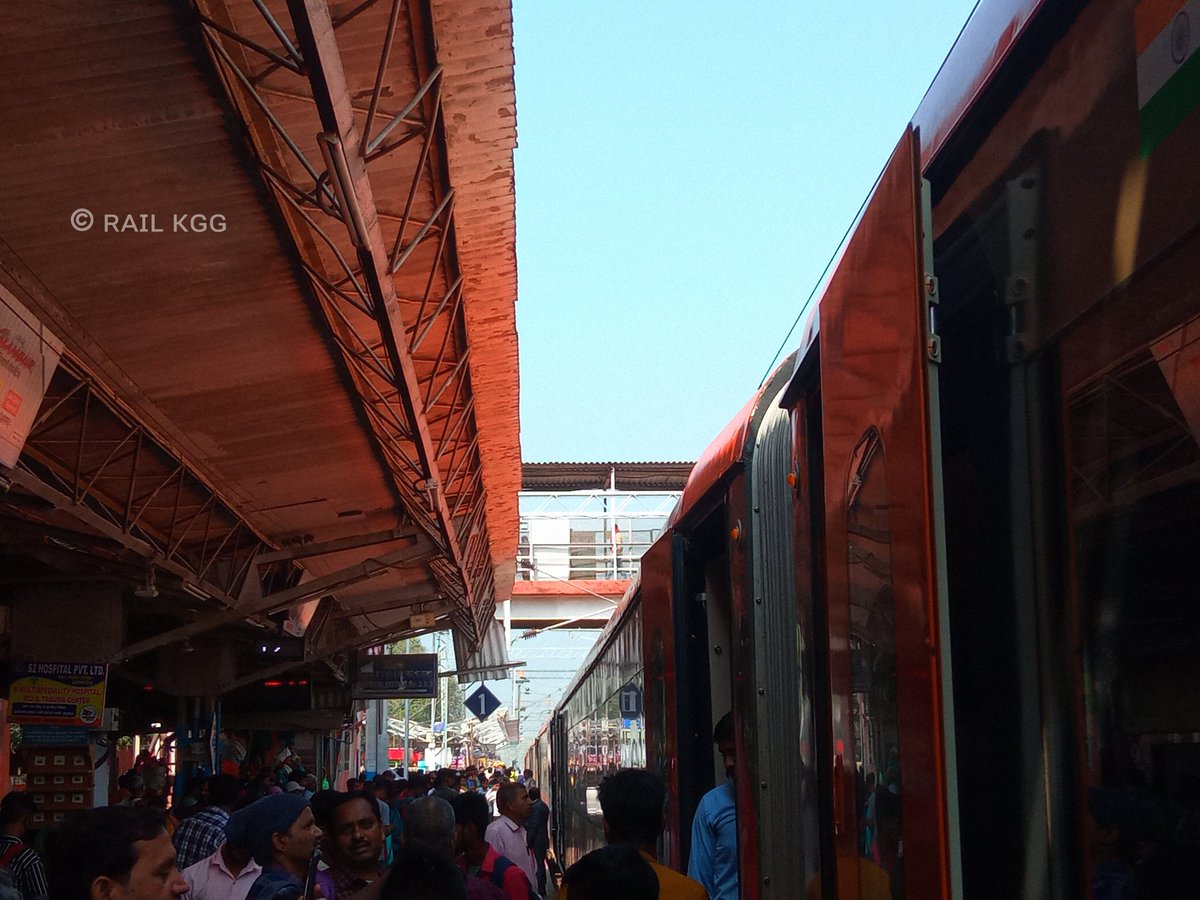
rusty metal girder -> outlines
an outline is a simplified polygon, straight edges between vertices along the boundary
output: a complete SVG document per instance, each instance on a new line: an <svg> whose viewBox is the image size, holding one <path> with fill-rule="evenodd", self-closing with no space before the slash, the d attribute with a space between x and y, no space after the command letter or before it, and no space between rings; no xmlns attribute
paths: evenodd
<svg viewBox="0 0 1200 900"><path fill-rule="evenodd" d="M250 572L253 559L273 548L208 481L181 459L181 455L152 432L68 355L61 360L25 446L19 469L12 474L14 484L84 526L216 599L232 606Z"/></svg>
<svg viewBox="0 0 1200 900"><path fill-rule="evenodd" d="M472 612L465 619L474 645L494 606L484 487L474 415L462 285L454 237L454 193L447 180L441 99L443 74L434 57L427 13L422 2L368 0L335 19L325 0L286 0L290 31L264 0L195 0L197 18L212 60L234 108L244 120L255 160L298 249L301 267L340 354L404 510L440 549L429 565L444 593ZM348 57L339 46L339 31L353 27L360 44L367 25L380 46L368 73L360 54ZM408 97L399 108L388 108L399 97Z"/></svg>
<svg viewBox="0 0 1200 900"><path fill-rule="evenodd" d="M394 569L409 567L424 560L435 548L422 536L407 546L380 554L327 574L262 597L245 600L238 606L125 646L111 655L106 661L119 662L227 625L231 625L255 615L277 612L311 599L333 594L339 590L387 573Z"/></svg>
<svg viewBox="0 0 1200 900"><path fill-rule="evenodd" d="M230 680L218 687L218 693L225 693L315 662L332 655L366 645L384 644L401 637L416 637L442 630L443 625L436 625L425 629L411 630L405 625L383 626L353 637L341 639L318 648L308 648L305 659L279 663Z"/></svg>

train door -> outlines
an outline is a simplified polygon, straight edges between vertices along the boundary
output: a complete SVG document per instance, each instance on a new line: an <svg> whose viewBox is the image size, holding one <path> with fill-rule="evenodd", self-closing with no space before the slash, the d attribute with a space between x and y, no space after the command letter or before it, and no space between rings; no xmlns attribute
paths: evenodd
<svg viewBox="0 0 1200 900"><path fill-rule="evenodd" d="M550 723L550 784L557 786L566 786L571 775L568 758L568 717L566 711L557 714ZM562 790L555 789L551 794L551 822L552 840L556 857L561 860L566 859L565 832L565 825L568 814L566 807L567 798Z"/></svg>
<svg viewBox="0 0 1200 900"><path fill-rule="evenodd" d="M936 294L923 226L928 217L917 162L914 131L909 129L888 163L820 305L821 398L824 482L828 676L831 689L829 767L836 867L823 875L827 897L836 878L838 898L877 896L886 884L894 896L921 897L959 896L953 840L954 783L946 777L945 759L953 758L951 720L942 710L950 702L947 629L938 605L942 595L939 456L936 441L937 339L929 325Z"/></svg>
<svg viewBox="0 0 1200 900"><path fill-rule="evenodd" d="M681 838L681 822L690 823L690 819L682 819L679 798L679 736L676 697L676 674L675 625L672 602L671 574L673 533L669 531L646 551L641 560L641 599L646 757L647 768L661 776L669 789L664 828L658 848L658 858L677 870L684 866L684 850Z"/></svg>
<svg viewBox="0 0 1200 900"><path fill-rule="evenodd" d="M792 540L792 566L794 603L795 667L797 731L791 745L799 778L793 803L798 824L790 855L805 877L804 897L832 896L837 886L831 874L821 885L821 873L834 871L836 857L832 832L820 824L832 820L832 782L818 774L833 771L830 701L828 692L819 688L828 682L828 645L817 637L827 633L824 579L824 470L822 454L819 350L815 335L806 336L803 354L780 404L787 411L790 446L787 474Z"/></svg>
<svg viewBox="0 0 1200 900"><path fill-rule="evenodd" d="M797 604L793 532L793 431L789 412L778 402L793 369L789 362L767 386L752 424L747 474L730 485L728 506L733 544L730 569L735 669L733 675L737 762L736 794L741 898L804 898L817 875L819 822L815 804L817 772L813 764L812 664L811 628L802 628Z"/></svg>
<svg viewBox="0 0 1200 900"><path fill-rule="evenodd" d="M1082 830L1074 779L1060 777L1073 752L1075 725L1070 715L1073 675L1065 648L1073 643L1068 627L1054 622L1064 594L1060 537L1062 482L1058 446L1058 382L1049 356L1030 353L1029 327L1036 321L1038 249L1046 240L1041 213L1049 135L1023 145L1004 174L977 189L972 207L944 226L935 246L943 359L940 366L941 448L945 476L946 558L954 652L953 669L957 739L954 770L960 794L990 816L963 816L959 831L965 891L1026 898L1073 896L1079 877L1075 860Z"/></svg>
<svg viewBox="0 0 1200 900"><path fill-rule="evenodd" d="M712 740L714 724L731 709L732 687L730 605L730 575L726 528L726 511L723 503L689 528L675 531L673 551L673 589L675 624L675 659L677 670L688 674L677 682L678 796L680 823L681 862L686 865L690 851L690 825L702 796L727 777Z"/></svg>

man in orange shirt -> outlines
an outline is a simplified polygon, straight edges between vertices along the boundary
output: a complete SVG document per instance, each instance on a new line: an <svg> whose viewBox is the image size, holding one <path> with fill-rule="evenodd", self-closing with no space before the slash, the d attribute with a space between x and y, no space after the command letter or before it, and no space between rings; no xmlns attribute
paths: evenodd
<svg viewBox="0 0 1200 900"><path fill-rule="evenodd" d="M598 797L602 812L605 835L608 844L627 843L635 845L644 859L649 862L658 878L660 900L708 900L708 894L701 884L659 863L655 856L656 843L664 825L664 813L667 800L667 789L660 776L643 769L623 769L604 779L599 788Z"/></svg>

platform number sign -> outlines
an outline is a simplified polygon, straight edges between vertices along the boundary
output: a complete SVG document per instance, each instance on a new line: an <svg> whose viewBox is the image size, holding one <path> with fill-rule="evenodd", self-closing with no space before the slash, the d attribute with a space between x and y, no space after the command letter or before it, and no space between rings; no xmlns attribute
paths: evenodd
<svg viewBox="0 0 1200 900"><path fill-rule="evenodd" d="M643 709L643 691L638 685L630 683L621 688L619 697L621 714L623 718L634 719L641 716Z"/></svg>
<svg viewBox="0 0 1200 900"><path fill-rule="evenodd" d="M490 717L500 705L499 699L485 686L482 685L465 700L464 704L481 722Z"/></svg>

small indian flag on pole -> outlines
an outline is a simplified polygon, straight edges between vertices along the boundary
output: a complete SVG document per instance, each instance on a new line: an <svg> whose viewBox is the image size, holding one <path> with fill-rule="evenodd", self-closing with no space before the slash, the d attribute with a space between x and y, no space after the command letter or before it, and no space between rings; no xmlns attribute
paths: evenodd
<svg viewBox="0 0 1200 900"><path fill-rule="evenodd" d="M1137 79L1142 158L1144 158L1200 104L1200 7L1200 0L1183 3L1178 0L1142 0L1135 9L1135 33L1137 45Z"/></svg>

